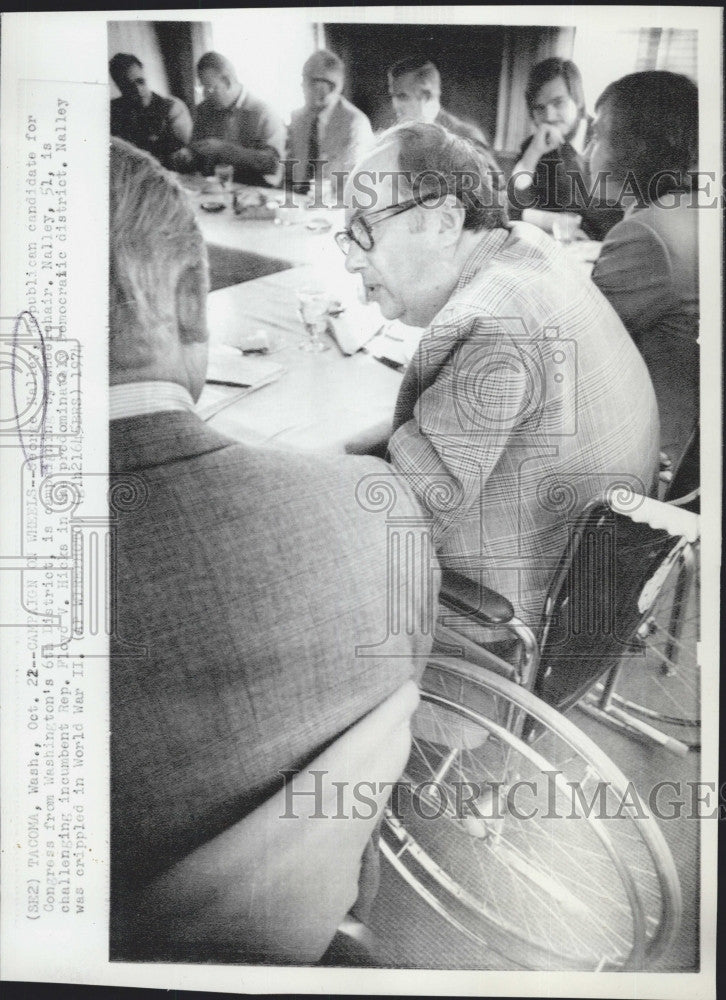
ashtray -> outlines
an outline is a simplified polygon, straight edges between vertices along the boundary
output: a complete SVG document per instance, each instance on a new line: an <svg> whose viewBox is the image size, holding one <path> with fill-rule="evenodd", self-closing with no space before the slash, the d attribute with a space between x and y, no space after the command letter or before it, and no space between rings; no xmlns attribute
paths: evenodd
<svg viewBox="0 0 726 1000"><path fill-rule="evenodd" d="M225 208L225 203L218 201L211 201L207 201L201 202L200 208L206 212L215 213L221 211Z"/></svg>
<svg viewBox="0 0 726 1000"><path fill-rule="evenodd" d="M316 217L309 220L306 224L306 228L311 231L320 233L329 231L332 227L331 221L325 218Z"/></svg>

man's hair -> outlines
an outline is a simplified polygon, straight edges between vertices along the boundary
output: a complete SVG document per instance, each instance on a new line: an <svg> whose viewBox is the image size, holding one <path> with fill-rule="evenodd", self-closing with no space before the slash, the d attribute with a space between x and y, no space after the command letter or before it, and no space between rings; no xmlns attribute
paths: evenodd
<svg viewBox="0 0 726 1000"><path fill-rule="evenodd" d="M487 162L479 152L468 140L455 135L436 123L411 122L399 124L380 135L377 145L384 145L395 139L399 150L398 165L402 175L403 185L414 196L422 196L431 193L432 199L453 193L465 209L463 229L475 231L509 227L506 210L491 180Z"/></svg>
<svg viewBox="0 0 726 1000"><path fill-rule="evenodd" d="M126 53L118 53L113 56L109 62L109 73L115 85L122 90L126 80L126 75L129 69L133 66L138 66L143 69L143 64L136 56Z"/></svg>
<svg viewBox="0 0 726 1000"><path fill-rule="evenodd" d="M147 364L156 354L155 336L160 326L175 322L176 289L179 276L189 268L199 273L200 295L207 296L208 276L206 247L187 196L175 178L147 153L118 138L112 138L110 156L110 245L109 300L110 352L111 363L127 369Z"/></svg>
<svg viewBox="0 0 726 1000"><path fill-rule="evenodd" d="M439 97L441 92L441 83L439 70L433 61L425 57L419 57L413 56L400 60L389 68L388 74L392 81L408 74L413 76L419 88L429 97Z"/></svg>
<svg viewBox="0 0 726 1000"><path fill-rule="evenodd" d="M550 57L535 65L530 72L525 93L526 103L531 114L538 94L543 86L552 80L561 77L564 81L570 96L577 106L582 116L586 116L586 108L582 78L579 70L573 61L557 57Z"/></svg>
<svg viewBox="0 0 726 1000"><path fill-rule="evenodd" d="M237 82L237 76L236 71L230 60L224 56L216 52L210 51L201 56L196 67L197 74L200 78L203 72L210 71L221 76L225 76L232 82Z"/></svg>
<svg viewBox="0 0 726 1000"><path fill-rule="evenodd" d="M303 74L310 76L319 76L325 79L332 76L337 81L343 82L344 74L344 64L338 55L326 49L319 49L308 58L303 67ZM311 67L315 67L315 73L310 72Z"/></svg>
<svg viewBox="0 0 726 1000"><path fill-rule="evenodd" d="M645 201L651 201L648 193L651 180L657 175L671 170L677 176L670 179L666 177L658 185L658 192L663 195L667 190L690 185L689 172L696 168L698 155L698 90L696 84L686 76L666 71L646 71L627 75L606 88L596 102L596 110L609 112L608 143L612 152L606 168L612 172L617 180L623 180L628 173L632 174Z"/></svg>

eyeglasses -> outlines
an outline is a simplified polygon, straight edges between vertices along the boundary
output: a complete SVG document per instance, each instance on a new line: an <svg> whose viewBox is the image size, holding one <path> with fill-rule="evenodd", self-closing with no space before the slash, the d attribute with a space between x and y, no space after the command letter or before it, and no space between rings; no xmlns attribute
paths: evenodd
<svg viewBox="0 0 726 1000"><path fill-rule="evenodd" d="M342 253L347 255L353 242L366 253L374 248L374 238L372 232L372 226L409 210L414 207L421 205L428 199L435 196L430 193L400 203L370 212L366 215L356 216L351 222L348 228L335 234L335 240Z"/></svg>

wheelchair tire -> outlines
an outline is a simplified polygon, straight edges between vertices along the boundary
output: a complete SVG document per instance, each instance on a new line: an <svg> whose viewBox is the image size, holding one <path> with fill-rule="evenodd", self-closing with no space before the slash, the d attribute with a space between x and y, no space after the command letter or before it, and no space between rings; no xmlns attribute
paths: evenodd
<svg viewBox="0 0 726 1000"><path fill-rule="evenodd" d="M422 701L412 721L413 743L409 762L387 812L381 836L381 852L396 870L437 912L464 935L523 968L542 970L618 970L651 968L670 946L679 928L682 905L679 879L669 850L657 823L622 774L604 753L569 720L518 685L490 671L456 659L442 657L429 661L422 680ZM521 737L527 731L535 735L534 743Z"/></svg>

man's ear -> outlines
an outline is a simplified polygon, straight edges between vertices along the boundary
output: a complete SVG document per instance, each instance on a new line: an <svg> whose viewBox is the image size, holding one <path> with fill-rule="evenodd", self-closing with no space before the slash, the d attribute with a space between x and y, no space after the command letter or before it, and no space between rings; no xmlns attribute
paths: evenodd
<svg viewBox="0 0 726 1000"><path fill-rule="evenodd" d="M206 313L206 283L204 273L200 267L186 267L181 273L178 279L175 292L176 315L179 337L181 344L201 343L207 340Z"/></svg>
<svg viewBox="0 0 726 1000"><path fill-rule="evenodd" d="M439 231L443 236L447 237L447 241L455 242L458 238L463 228L465 211L458 199L453 195L447 195L445 202L437 211L439 226Z"/></svg>

